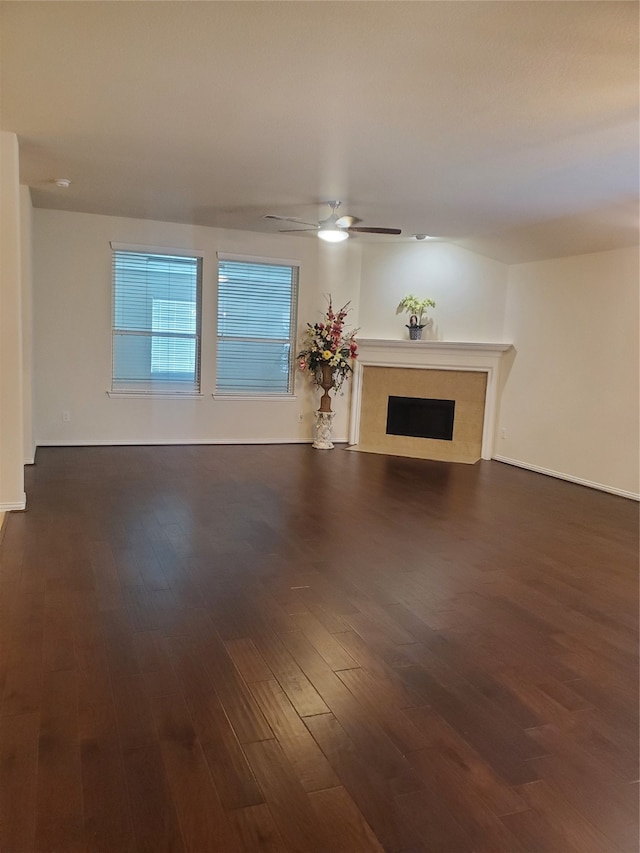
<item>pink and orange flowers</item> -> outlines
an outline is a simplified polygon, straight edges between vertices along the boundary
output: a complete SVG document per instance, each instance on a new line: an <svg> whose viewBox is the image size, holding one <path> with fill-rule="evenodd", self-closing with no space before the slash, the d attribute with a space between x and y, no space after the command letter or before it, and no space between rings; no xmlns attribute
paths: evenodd
<svg viewBox="0 0 640 853"><path fill-rule="evenodd" d="M315 384L319 386L322 375L322 366L328 366L332 369L333 386L335 390L339 390L346 379L353 370L352 362L357 356L356 330L347 333L344 328L350 302L346 304L336 312L332 306L331 296L329 296L329 305L323 321L314 324L308 323L302 348L297 357L300 370L308 370Z"/></svg>

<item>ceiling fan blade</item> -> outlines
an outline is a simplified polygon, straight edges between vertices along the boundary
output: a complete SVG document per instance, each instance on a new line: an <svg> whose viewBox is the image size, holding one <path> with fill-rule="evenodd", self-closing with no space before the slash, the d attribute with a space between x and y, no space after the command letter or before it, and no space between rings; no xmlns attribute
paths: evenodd
<svg viewBox="0 0 640 853"><path fill-rule="evenodd" d="M316 226L311 228L307 228L287 229L279 229L279 233L295 233L304 232L317 231L318 229Z"/></svg>
<svg viewBox="0 0 640 853"><path fill-rule="evenodd" d="M356 232L365 233L399 235L402 233L400 229L383 228L367 227L350 227L345 230Z"/></svg>
<svg viewBox="0 0 640 853"><path fill-rule="evenodd" d="M362 221L362 220L356 217L346 215L338 218L335 223L339 227L347 228L353 226Z"/></svg>
<svg viewBox="0 0 640 853"><path fill-rule="evenodd" d="M317 227L317 223L312 223L296 218L292 217L288 217L268 214L263 217L265 219L295 223Z"/></svg>

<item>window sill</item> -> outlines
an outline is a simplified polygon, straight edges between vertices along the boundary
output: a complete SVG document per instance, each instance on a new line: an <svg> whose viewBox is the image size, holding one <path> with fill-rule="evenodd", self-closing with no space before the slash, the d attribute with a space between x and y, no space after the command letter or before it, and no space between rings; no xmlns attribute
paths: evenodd
<svg viewBox="0 0 640 853"><path fill-rule="evenodd" d="M297 400L297 397L293 395L242 395L222 394L214 393L212 396L214 400L225 401L241 401L264 402L293 402Z"/></svg>
<svg viewBox="0 0 640 853"><path fill-rule="evenodd" d="M204 394L197 392L160 392L150 391L146 392L138 391L106 391L107 395L111 398L120 399L164 399L168 400L185 399L193 400L198 399L204 399Z"/></svg>

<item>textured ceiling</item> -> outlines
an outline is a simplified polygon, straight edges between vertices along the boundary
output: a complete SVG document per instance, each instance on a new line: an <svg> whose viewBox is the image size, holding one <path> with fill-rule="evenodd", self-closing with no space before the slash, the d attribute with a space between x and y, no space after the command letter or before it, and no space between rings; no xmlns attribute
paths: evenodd
<svg viewBox="0 0 640 853"><path fill-rule="evenodd" d="M35 206L272 232L279 226L262 218L266 212L315 220L329 212L320 202L342 198L344 211L361 218L364 225L403 228L403 240L417 233L436 235L509 263L632 245L638 240L638 3L619 2L275 2L10 2L1 4L1 128L19 134L22 181L30 185ZM70 190L59 190L51 181L60 175L72 179Z"/></svg>

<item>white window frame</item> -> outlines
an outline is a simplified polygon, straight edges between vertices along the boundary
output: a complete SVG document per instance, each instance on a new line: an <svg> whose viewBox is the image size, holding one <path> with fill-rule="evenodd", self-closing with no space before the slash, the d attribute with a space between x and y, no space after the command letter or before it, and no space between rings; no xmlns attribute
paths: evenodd
<svg viewBox="0 0 640 853"><path fill-rule="evenodd" d="M290 301L289 336L281 339L234 336L226 336L220 333L219 313L220 309L220 269L218 265L218 293L216 317L217 326L216 333L216 389L213 395L216 400L290 401L295 400L295 366L297 339L297 316L300 270L300 261L287 259L230 254L217 252L218 261L233 262L263 266L291 267L292 279ZM264 389L257 390L241 389L235 391L219 387L219 372L218 355L220 342L230 340L237 342L245 341L252 342L280 342L289 344L288 373L287 377L288 383L287 391L279 391L271 393Z"/></svg>
<svg viewBox="0 0 640 853"><path fill-rule="evenodd" d="M108 393L110 397L154 397L172 399L201 397L201 343L202 309L203 252L196 250L111 242L112 258L112 315L111 348L111 389ZM127 382L117 381L115 374L115 352L114 341L117 334L131 334L153 338L154 334L153 328L135 330L119 329L115 324L116 277L115 261L116 254L128 253L154 256L173 256L189 258L197 260L196 303L196 333L162 333L171 338L193 340L195 345L195 374L194 387L185 389L179 387L179 383L172 387L171 382L165 374L162 378Z"/></svg>

